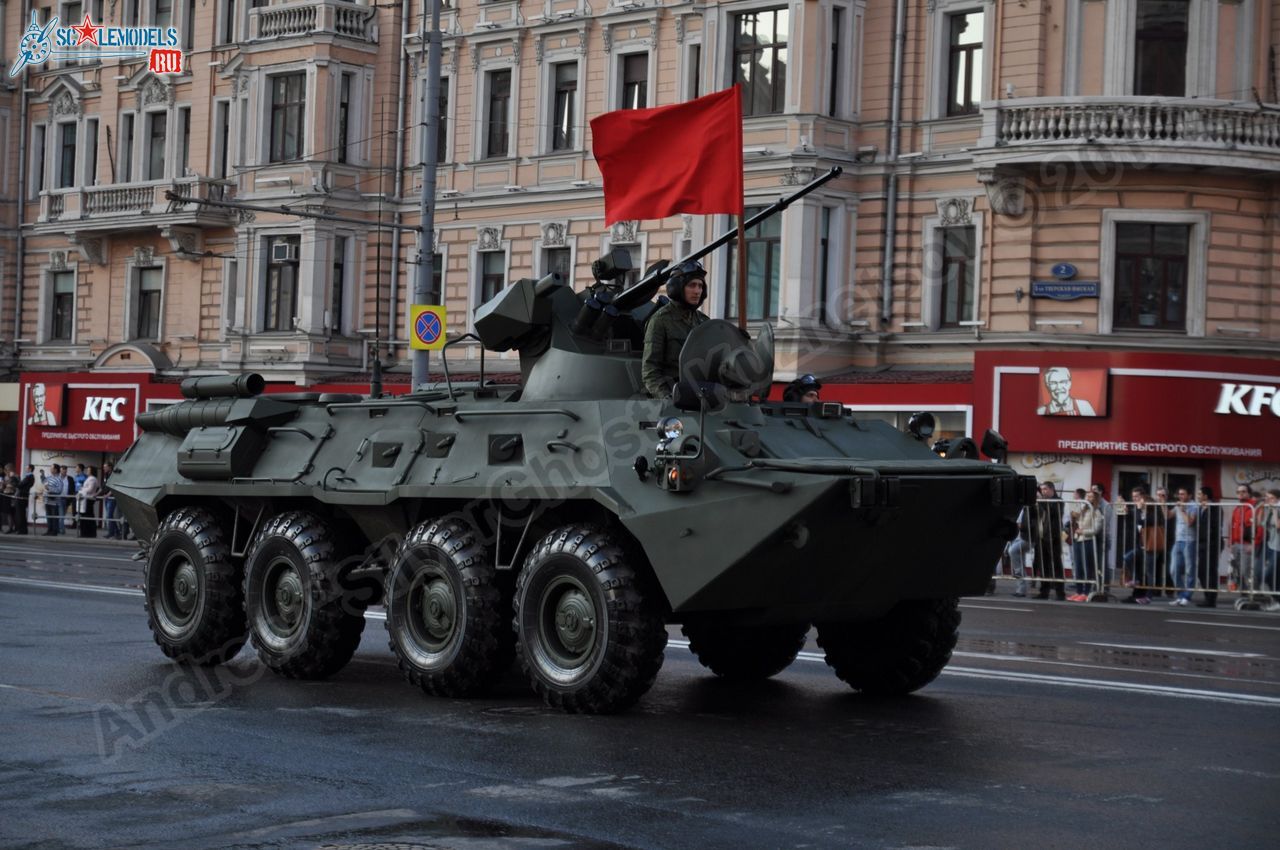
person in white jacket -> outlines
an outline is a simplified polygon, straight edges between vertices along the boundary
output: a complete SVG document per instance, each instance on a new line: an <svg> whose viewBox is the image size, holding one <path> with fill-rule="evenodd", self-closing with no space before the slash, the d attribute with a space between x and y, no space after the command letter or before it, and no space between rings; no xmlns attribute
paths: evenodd
<svg viewBox="0 0 1280 850"><path fill-rule="evenodd" d="M90 465L85 481L78 490L76 496L76 504L79 529L79 536L91 538L96 537L96 528L97 524L96 513L97 497L101 489L96 467Z"/></svg>

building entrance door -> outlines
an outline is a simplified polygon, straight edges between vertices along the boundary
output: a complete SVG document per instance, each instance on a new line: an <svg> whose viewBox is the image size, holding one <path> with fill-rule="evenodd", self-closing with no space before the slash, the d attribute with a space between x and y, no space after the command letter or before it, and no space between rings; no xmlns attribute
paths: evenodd
<svg viewBox="0 0 1280 850"><path fill-rule="evenodd" d="M1167 490L1169 502L1176 501L1176 491L1185 486L1193 498L1201 480L1201 471L1193 468L1138 465L1117 465L1114 472L1113 489L1114 498L1118 501L1130 501L1133 487L1141 485L1146 489L1150 498L1155 501L1157 491L1161 489Z"/></svg>

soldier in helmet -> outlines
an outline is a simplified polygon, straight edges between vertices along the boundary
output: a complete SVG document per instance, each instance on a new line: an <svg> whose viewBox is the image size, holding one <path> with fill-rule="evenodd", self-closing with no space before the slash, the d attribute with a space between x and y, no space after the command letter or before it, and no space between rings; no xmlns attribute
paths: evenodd
<svg viewBox="0 0 1280 850"><path fill-rule="evenodd" d="M642 379L648 395L658 398L670 395L679 375L679 356L684 343L692 329L708 319L698 309L705 300L707 292L705 269L696 260L682 262L669 273L666 287L670 302L658 310L647 322L642 363Z"/></svg>
<svg viewBox="0 0 1280 850"><path fill-rule="evenodd" d="M822 385L813 374L804 374L791 381L783 390L783 402L813 403L819 400L819 395Z"/></svg>

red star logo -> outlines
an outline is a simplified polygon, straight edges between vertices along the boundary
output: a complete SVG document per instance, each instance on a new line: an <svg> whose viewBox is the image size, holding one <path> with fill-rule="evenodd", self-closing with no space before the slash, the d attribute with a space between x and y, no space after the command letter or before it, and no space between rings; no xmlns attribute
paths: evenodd
<svg viewBox="0 0 1280 850"><path fill-rule="evenodd" d="M102 25L94 25L88 13L86 13L84 20L81 25L69 28L78 34L78 39L75 46L78 46L87 42L100 47L98 40L98 32L102 29Z"/></svg>

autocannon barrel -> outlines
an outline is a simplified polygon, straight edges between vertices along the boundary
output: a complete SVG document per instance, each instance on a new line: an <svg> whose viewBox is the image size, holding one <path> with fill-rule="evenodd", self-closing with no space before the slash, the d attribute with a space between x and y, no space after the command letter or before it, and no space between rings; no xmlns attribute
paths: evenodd
<svg viewBox="0 0 1280 850"><path fill-rule="evenodd" d="M225 398L203 399L172 405L159 410L140 413L135 419L140 430L151 432L161 432L181 437L195 427L221 425L225 423L237 398Z"/></svg>
<svg viewBox="0 0 1280 850"><path fill-rule="evenodd" d="M181 382L180 389L183 396L190 399L239 398L256 396L264 390L265 382L261 375L254 373L235 375L205 376L185 379Z"/></svg>

